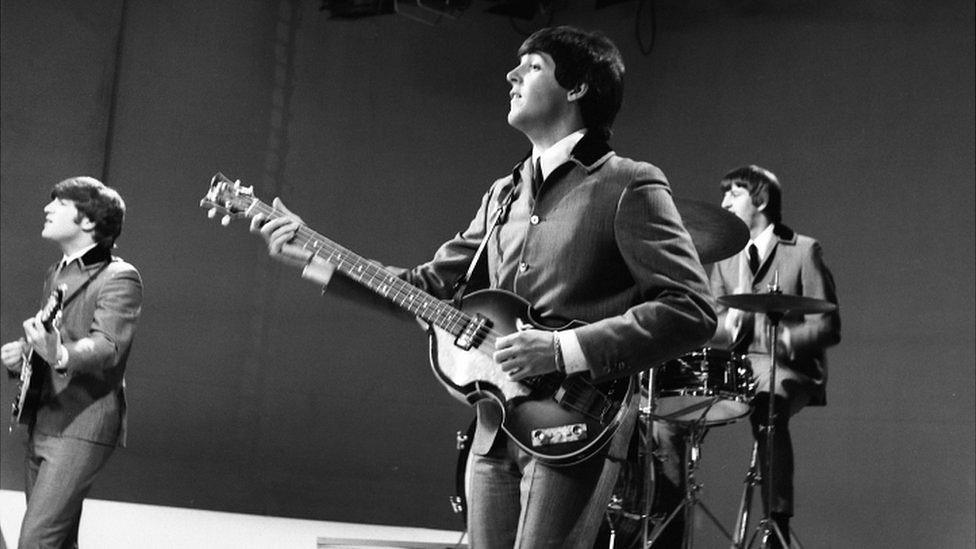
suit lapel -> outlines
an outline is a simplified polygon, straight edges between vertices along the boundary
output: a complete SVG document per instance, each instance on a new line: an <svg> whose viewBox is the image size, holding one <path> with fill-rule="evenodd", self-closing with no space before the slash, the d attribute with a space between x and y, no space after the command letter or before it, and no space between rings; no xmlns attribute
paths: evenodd
<svg viewBox="0 0 976 549"><path fill-rule="evenodd" d="M796 235L794 231L787 226L780 223L775 225L773 230L774 238L769 252L763 260L752 278L752 284L755 285L764 279L772 267L780 245L786 245L793 246L796 242Z"/></svg>

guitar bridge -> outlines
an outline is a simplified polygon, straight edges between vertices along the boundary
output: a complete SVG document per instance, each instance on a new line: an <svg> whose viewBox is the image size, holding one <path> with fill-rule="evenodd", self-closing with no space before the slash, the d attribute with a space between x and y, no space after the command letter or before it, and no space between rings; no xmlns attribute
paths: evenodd
<svg viewBox="0 0 976 549"><path fill-rule="evenodd" d="M477 312L472 319L455 339L455 345L464 350L468 350L479 345L483 342L488 331L492 325L491 320Z"/></svg>

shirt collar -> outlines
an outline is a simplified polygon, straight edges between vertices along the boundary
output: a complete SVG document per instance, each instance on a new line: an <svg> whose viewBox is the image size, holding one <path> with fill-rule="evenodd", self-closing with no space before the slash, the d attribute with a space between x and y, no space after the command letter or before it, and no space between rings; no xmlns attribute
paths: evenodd
<svg viewBox="0 0 976 549"><path fill-rule="evenodd" d="M774 233L774 224L769 224L756 238L749 240L749 245L756 245L760 258L767 257ZM748 244L746 248L748 249Z"/></svg>
<svg viewBox="0 0 976 549"><path fill-rule="evenodd" d="M570 159L573 150L586 133L586 129L581 129L570 134L554 144L543 152L537 157L534 154L532 160L534 166L537 160L540 162L543 178L547 178L555 169Z"/></svg>
<svg viewBox="0 0 976 549"><path fill-rule="evenodd" d="M98 244L93 244L91 245L68 256L68 255L63 256L60 264L61 268L75 261L79 260L88 252L94 248Z"/></svg>

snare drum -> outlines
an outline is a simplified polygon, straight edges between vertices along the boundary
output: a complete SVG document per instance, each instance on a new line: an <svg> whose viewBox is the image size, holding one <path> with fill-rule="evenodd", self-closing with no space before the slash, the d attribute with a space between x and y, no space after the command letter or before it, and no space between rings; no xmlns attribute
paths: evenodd
<svg viewBox="0 0 976 549"><path fill-rule="evenodd" d="M703 421L707 425L720 425L733 422L749 414L755 388L748 358L728 351L706 347L661 365L655 370L653 382L654 399L651 404L650 415L656 419L677 422L690 422Z"/></svg>

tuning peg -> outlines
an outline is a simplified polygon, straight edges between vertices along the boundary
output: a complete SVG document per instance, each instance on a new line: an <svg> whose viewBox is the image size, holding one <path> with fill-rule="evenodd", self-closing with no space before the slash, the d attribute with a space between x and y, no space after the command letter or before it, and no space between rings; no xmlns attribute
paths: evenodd
<svg viewBox="0 0 976 549"><path fill-rule="evenodd" d="M216 213L216 208L211 208L207 213L208 218L212 219L213 218L215 217Z"/></svg>
<svg viewBox="0 0 976 549"><path fill-rule="evenodd" d="M221 225L226 226L228 226L231 220L231 216L229 215L225 215L221 220Z"/></svg>

